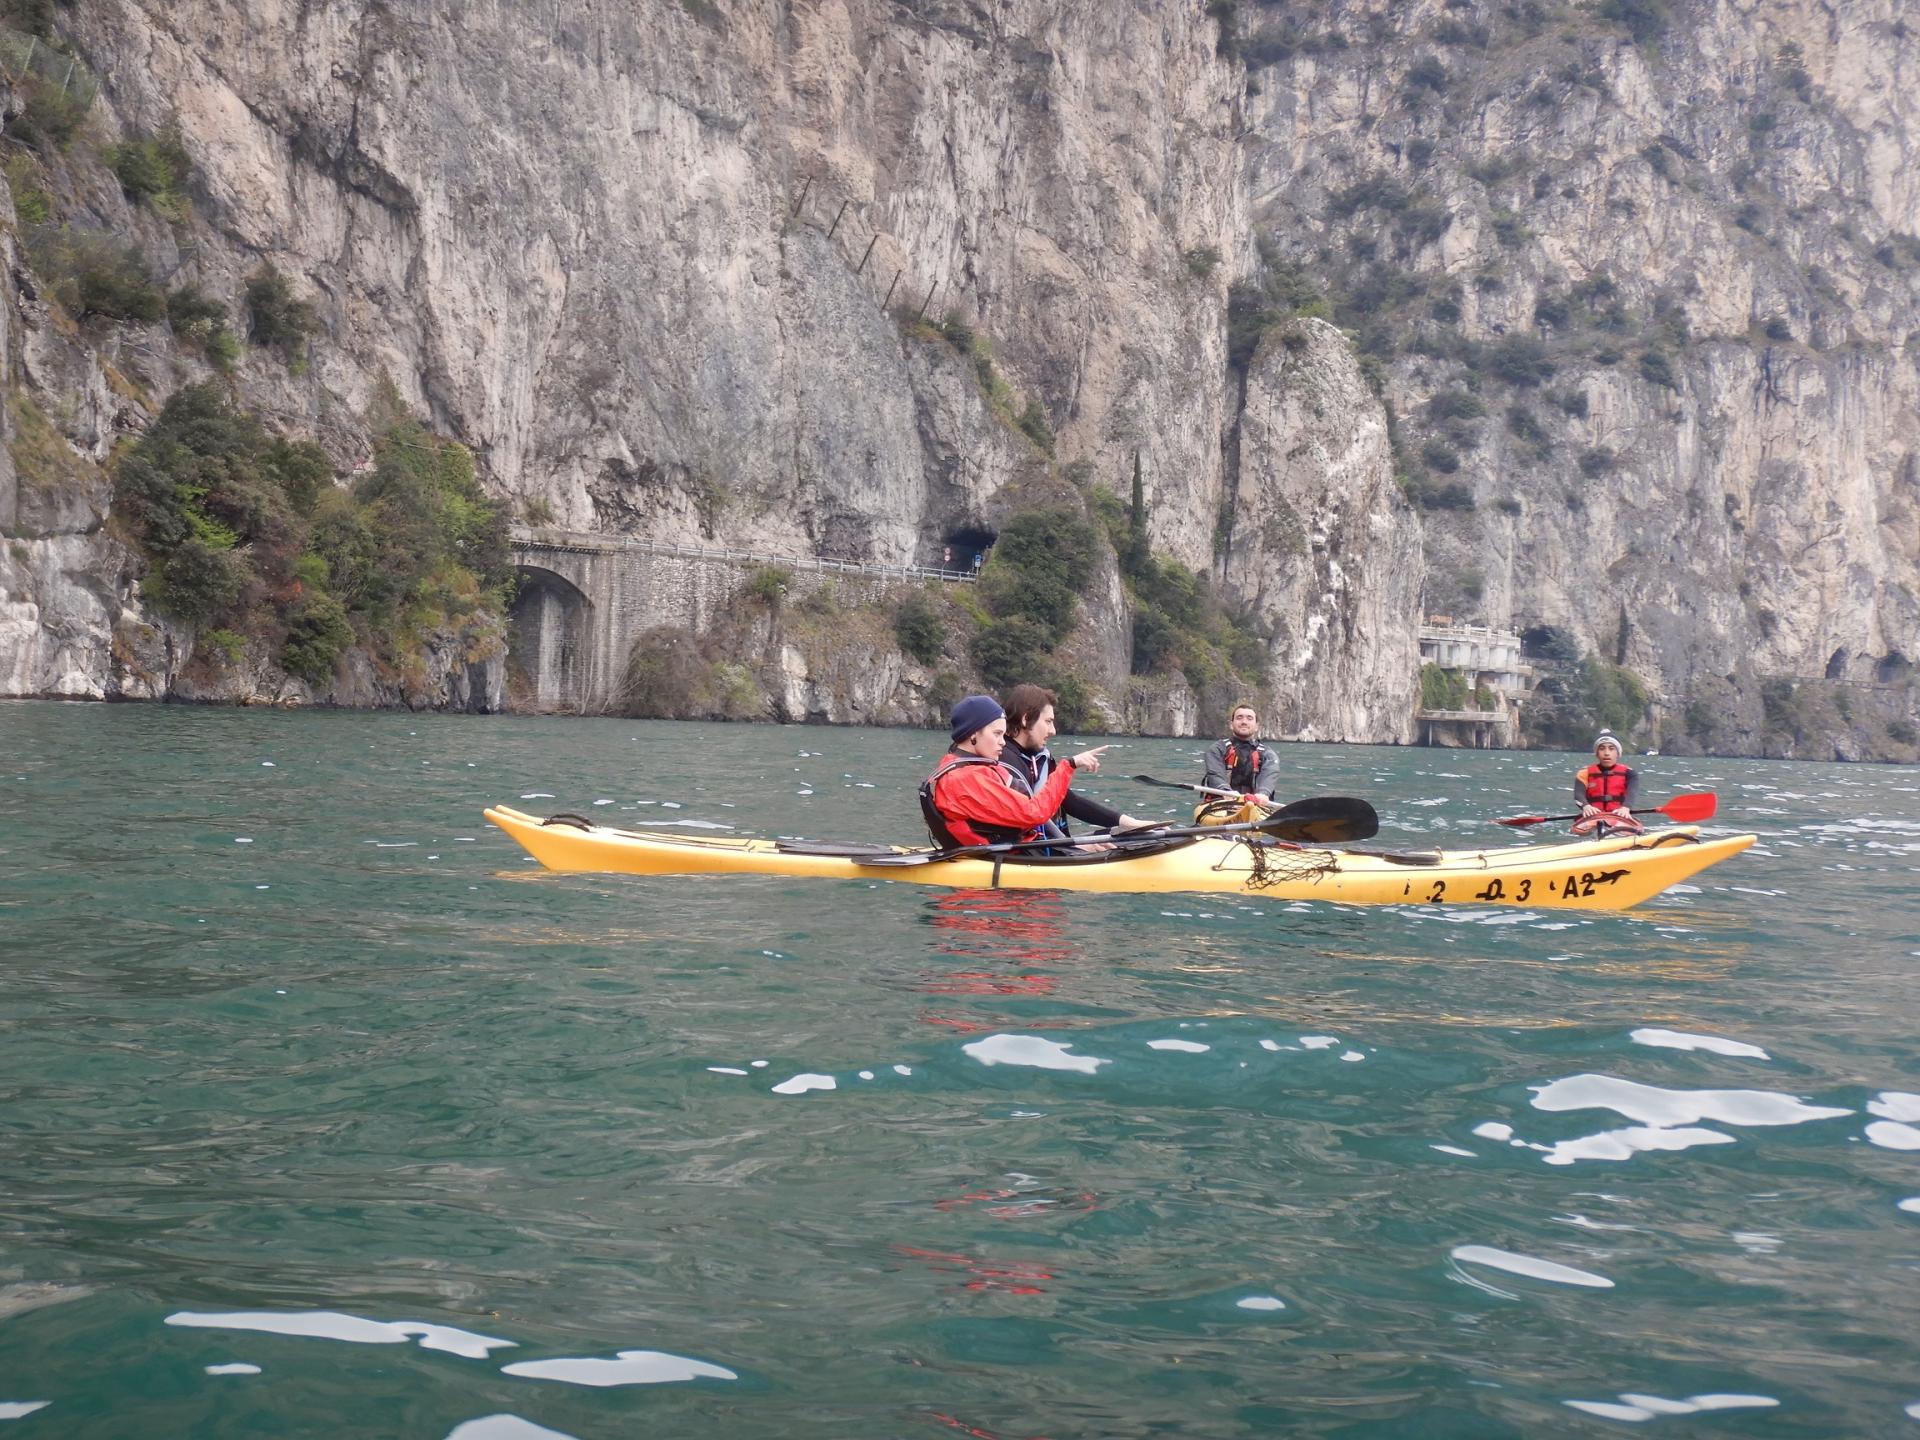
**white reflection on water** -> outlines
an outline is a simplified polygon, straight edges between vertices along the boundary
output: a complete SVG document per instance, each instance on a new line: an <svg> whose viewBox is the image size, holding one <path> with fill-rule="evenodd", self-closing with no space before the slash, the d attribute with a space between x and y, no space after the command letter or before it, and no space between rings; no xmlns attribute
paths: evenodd
<svg viewBox="0 0 1920 1440"><path fill-rule="evenodd" d="M996 1034L962 1046L962 1051L985 1066L1005 1064L1092 1074L1102 1065L1113 1062L1101 1057L1070 1055L1071 1042L1059 1042L1036 1036Z"/></svg>
<svg viewBox="0 0 1920 1440"><path fill-rule="evenodd" d="M1148 1048L1160 1051L1174 1051L1188 1053L1204 1053L1210 1050L1210 1045L1178 1039L1156 1039L1147 1042Z"/></svg>
<svg viewBox="0 0 1920 1440"><path fill-rule="evenodd" d="M1809 1105L1788 1094L1759 1090L1671 1090L1604 1075L1586 1073L1531 1087L1535 1091L1534 1108L1546 1111L1568 1111L1596 1108L1607 1108L1647 1125L1663 1127L1711 1120L1730 1125L1765 1126L1789 1125L1852 1114L1850 1109Z"/></svg>
<svg viewBox="0 0 1920 1440"><path fill-rule="evenodd" d="M770 1087L773 1093L787 1095L803 1094L813 1090L836 1090L837 1082L834 1077L815 1073L803 1073Z"/></svg>
<svg viewBox="0 0 1920 1440"><path fill-rule="evenodd" d="M545 1379L592 1387L669 1383L705 1378L733 1380L738 1378L735 1372L713 1364L663 1352L647 1350L618 1351L613 1360L590 1358L563 1358L513 1363L502 1367L502 1373L519 1377Z"/></svg>
<svg viewBox="0 0 1920 1440"><path fill-rule="evenodd" d="M1575 1400L1562 1402L1569 1407L1603 1418L1632 1422L1641 1422L1662 1415L1689 1415L1707 1411L1741 1408L1770 1408L1778 1406L1779 1400L1767 1396L1717 1393L1697 1395L1678 1401L1636 1392L1625 1392L1618 1397L1621 1403Z"/></svg>
<svg viewBox="0 0 1920 1440"><path fill-rule="evenodd" d="M1235 1302L1238 1308L1259 1312L1271 1312L1285 1309L1284 1302L1274 1296L1247 1296Z"/></svg>
<svg viewBox="0 0 1920 1440"><path fill-rule="evenodd" d="M576 1440L573 1436L538 1425L511 1414L500 1413L464 1422L450 1431L445 1440Z"/></svg>
<svg viewBox="0 0 1920 1440"><path fill-rule="evenodd" d="M1703 1050L1727 1056L1746 1057L1770 1060L1770 1054L1760 1047L1719 1037L1659 1028L1641 1028L1632 1031L1629 1038L1636 1043L1648 1046L1689 1050Z"/></svg>
<svg viewBox="0 0 1920 1440"><path fill-rule="evenodd" d="M1873 1144L1882 1148L1904 1151L1920 1150L1920 1129L1896 1122L1883 1120L1869 1123L1865 1128L1865 1137Z"/></svg>
<svg viewBox="0 0 1920 1440"><path fill-rule="evenodd" d="M0 1420L22 1418L50 1405L50 1401L32 1401L28 1402L0 1402Z"/></svg>
<svg viewBox="0 0 1920 1440"><path fill-rule="evenodd" d="M1881 1093L1865 1107L1870 1113L1890 1120L1908 1122L1920 1122L1920 1095L1894 1091L1886 1091Z"/></svg>
<svg viewBox="0 0 1920 1440"><path fill-rule="evenodd" d="M1545 1164L1566 1165L1579 1160L1623 1161L1643 1152L1682 1150L1693 1146L1735 1143L1732 1136L1692 1125L1703 1118L1729 1125L1780 1126L1853 1114L1849 1109L1811 1105L1784 1093L1758 1090L1671 1090L1603 1075L1581 1074L1534 1087L1534 1108L1555 1112L1598 1108L1611 1109L1641 1124L1565 1140L1543 1147Z"/></svg>
<svg viewBox="0 0 1920 1440"><path fill-rule="evenodd" d="M1454 1248L1450 1253L1453 1259L1462 1263L1479 1265L1548 1282L1582 1287L1608 1289L1615 1287L1612 1280L1594 1273L1527 1255L1479 1245L1467 1245Z"/></svg>
<svg viewBox="0 0 1920 1440"><path fill-rule="evenodd" d="M256 1375L262 1373L259 1366L243 1362L228 1363L204 1366L204 1373L212 1376L235 1375Z"/></svg>
<svg viewBox="0 0 1920 1440"><path fill-rule="evenodd" d="M1550 1146L1536 1147L1544 1150L1543 1162L1554 1165L1567 1165L1581 1159L1623 1161L1638 1153L1683 1150L1694 1146L1735 1143L1733 1137L1717 1131L1694 1127L1675 1128L1634 1126L1561 1141Z"/></svg>
<svg viewBox="0 0 1920 1440"><path fill-rule="evenodd" d="M383 1322L331 1311L306 1312L237 1312L215 1313L177 1312L165 1318L164 1324L175 1326L244 1330L292 1336L331 1339L360 1344L394 1344L417 1338L422 1348L455 1354L465 1358L484 1359L493 1348L513 1348L517 1342L480 1335L452 1327L411 1320Z"/></svg>

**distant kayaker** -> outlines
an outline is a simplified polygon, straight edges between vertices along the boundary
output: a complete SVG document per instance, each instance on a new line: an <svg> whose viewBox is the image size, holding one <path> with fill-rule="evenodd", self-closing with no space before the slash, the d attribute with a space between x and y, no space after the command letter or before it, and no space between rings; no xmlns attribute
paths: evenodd
<svg viewBox="0 0 1920 1440"><path fill-rule="evenodd" d="M1595 763L1580 768L1576 773L1575 798L1581 806L1580 817L1572 826L1573 834L1604 836L1611 831L1639 834L1645 827L1630 813L1637 791L1638 775L1632 768L1620 763L1622 748L1618 739L1609 731L1602 731L1593 744Z"/></svg>
<svg viewBox="0 0 1920 1440"><path fill-rule="evenodd" d="M1020 684L1009 690L1004 703L1008 735L998 761L1009 773L1016 788L1037 795L1055 768L1047 744L1056 732L1056 693L1035 684ZM1151 823L1129 816L1090 797L1069 791L1059 811L1043 826L1043 835L1062 838L1069 833L1068 818L1103 829L1133 828Z"/></svg>
<svg viewBox="0 0 1920 1440"><path fill-rule="evenodd" d="M1242 701L1235 704L1230 712L1229 735L1214 743L1206 752L1204 783L1210 787L1235 791L1251 802L1256 801L1271 804L1279 779L1278 759L1272 749L1258 738L1259 721L1255 707L1250 702Z"/></svg>
<svg viewBox="0 0 1920 1440"><path fill-rule="evenodd" d="M1006 740L1007 724L1004 709L988 695L967 695L953 706L950 726L951 746L938 767L919 788L922 813L936 844L945 848L1042 838L1042 828L1059 812L1076 769L1096 773L1104 745L1056 763L1038 789L1020 789L1011 770L998 763Z"/></svg>

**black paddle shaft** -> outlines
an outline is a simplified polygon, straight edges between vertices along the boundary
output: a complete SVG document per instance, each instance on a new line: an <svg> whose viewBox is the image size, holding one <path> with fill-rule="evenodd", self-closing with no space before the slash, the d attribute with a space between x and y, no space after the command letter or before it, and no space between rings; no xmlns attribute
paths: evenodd
<svg viewBox="0 0 1920 1440"><path fill-rule="evenodd" d="M1196 839L1254 832L1289 841L1323 844L1368 839L1378 833L1378 817L1370 803L1352 797L1316 797L1297 801L1257 821L1213 826L1145 827L1123 833L1103 832L1089 835L906 853L859 861L863 866L906 867L957 859L1012 855L1025 851L1053 849L1092 844L1153 844L1176 839Z"/></svg>

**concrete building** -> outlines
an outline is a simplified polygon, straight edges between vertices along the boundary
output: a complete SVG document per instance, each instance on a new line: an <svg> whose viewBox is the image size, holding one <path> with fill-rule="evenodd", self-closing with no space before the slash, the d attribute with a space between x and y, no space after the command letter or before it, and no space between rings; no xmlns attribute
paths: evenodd
<svg viewBox="0 0 1920 1440"><path fill-rule="evenodd" d="M1521 660L1521 635L1484 626L1454 624L1449 616L1430 616L1418 633L1422 666L1431 665L1461 676L1470 704L1460 709L1422 708L1416 711L1416 733L1421 744L1457 748L1502 748L1520 743L1520 707L1534 683L1534 669ZM1478 708L1483 692L1491 692L1492 708Z"/></svg>

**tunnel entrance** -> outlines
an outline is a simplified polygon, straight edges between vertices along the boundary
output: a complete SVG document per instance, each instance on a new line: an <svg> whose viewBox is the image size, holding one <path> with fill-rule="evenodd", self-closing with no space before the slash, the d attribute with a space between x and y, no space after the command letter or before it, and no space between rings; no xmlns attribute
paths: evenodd
<svg viewBox="0 0 1920 1440"><path fill-rule="evenodd" d="M942 539L944 567L967 572L973 569L976 555L984 557L997 538L997 531L976 525L962 525L949 530Z"/></svg>

